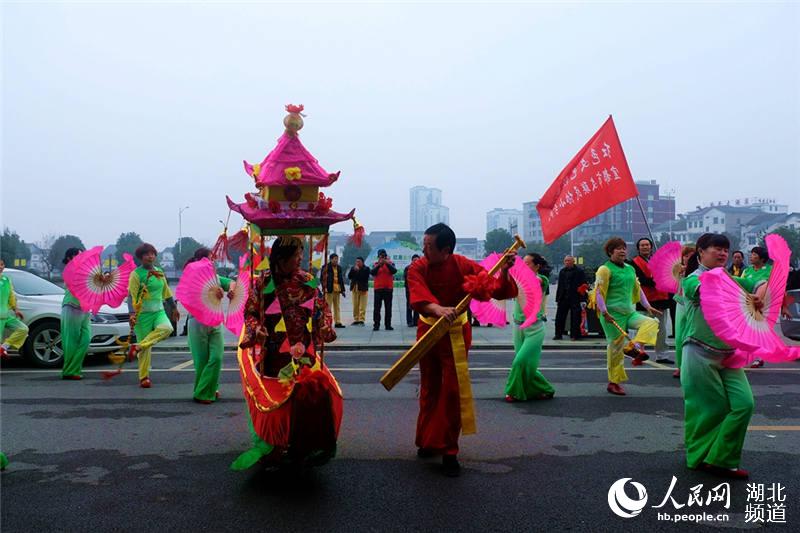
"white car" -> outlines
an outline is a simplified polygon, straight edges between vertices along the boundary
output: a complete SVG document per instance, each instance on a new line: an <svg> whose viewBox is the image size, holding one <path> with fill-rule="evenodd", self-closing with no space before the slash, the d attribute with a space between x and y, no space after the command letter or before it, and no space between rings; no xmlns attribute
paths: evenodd
<svg viewBox="0 0 800 533"><path fill-rule="evenodd" d="M65 290L53 283L29 272L7 268L3 271L12 281L17 301L17 307L24 315L23 321L29 328L29 334L19 353L38 367L50 368L62 366L63 360L60 328L61 306ZM126 340L130 332L128 307L124 304L116 309L104 305L100 313L91 317L91 339L88 353L107 353L119 349L117 339Z"/></svg>

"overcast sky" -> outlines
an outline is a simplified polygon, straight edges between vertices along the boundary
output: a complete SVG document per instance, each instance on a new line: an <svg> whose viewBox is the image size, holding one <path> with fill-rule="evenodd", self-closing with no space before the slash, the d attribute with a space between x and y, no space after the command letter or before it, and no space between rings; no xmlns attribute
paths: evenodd
<svg viewBox="0 0 800 533"><path fill-rule="evenodd" d="M711 201L750 196L773 196L800 212L800 10L797 3L731 3L405 4L48 3L5 3L2 9L2 223L32 242L49 233L76 233L89 246L114 242L122 231L136 231L160 248L178 240L178 208L191 206L183 215L183 234L213 243L227 213L225 193L240 201L253 182L242 170L241 160L261 161L282 132L285 103L305 104L307 116L300 139L328 171L342 170L341 180L328 190L338 211L354 208L368 231L408 228L409 187L421 185L440 187L458 236L484 236L486 211L496 207L521 208L522 202L538 199L567 162L612 113L635 180L654 179L676 192L679 213ZM333 229L352 231L346 222Z"/></svg>

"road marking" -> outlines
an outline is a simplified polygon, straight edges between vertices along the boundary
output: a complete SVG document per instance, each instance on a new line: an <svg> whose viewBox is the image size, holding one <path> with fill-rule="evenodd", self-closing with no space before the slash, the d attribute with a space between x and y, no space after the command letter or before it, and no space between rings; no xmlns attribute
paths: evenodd
<svg viewBox="0 0 800 533"><path fill-rule="evenodd" d="M182 370L188 368L188 367L193 365L193 360L188 360L169 369L167 370Z"/></svg>
<svg viewBox="0 0 800 533"><path fill-rule="evenodd" d="M748 429L750 431L800 431L800 426L749 426Z"/></svg>
<svg viewBox="0 0 800 533"><path fill-rule="evenodd" d="M0 371L0 377L4 374L61 374L61 369L4 369ZM390 367L329 367L332 372L386 372ZM549 372L572 371L607 371L607 367L540 367L539 370ZM192 362L188 361L171 368L153 368L150 372L194 372L194 368L187 368ZM644 366L632 368L626 368L626 371L640 372L645 371L673 371L672 367L658 366ZM471 367L469 372L488 372L510 371L510 367ZM760 368L753 371L760 373L781 372L800 372L800 368ZM82 373L98 373L107 372L110 368L102 368L98 369L83 369ZM224 372L239 372L238 367L220 369ZM139 371L135 368L123 369L122 373L133 373ZM416 367L411 371L418 372Z"/></svg>

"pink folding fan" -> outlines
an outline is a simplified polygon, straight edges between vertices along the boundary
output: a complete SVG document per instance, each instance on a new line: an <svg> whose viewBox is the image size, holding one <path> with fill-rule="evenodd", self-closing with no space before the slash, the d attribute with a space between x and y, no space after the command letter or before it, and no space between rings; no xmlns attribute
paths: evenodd
<svg viewBox="0 0 800 533"><path fill-rule="evenodd" d="M98 246L81 253L74 257L66 266L63 273L63 277L68 289L80 303L82 310L96 315L104 304L113 307L119 307L127 296L129 276L137 266L129 254L124 254L124 263L110 273L110 277L106 277L103 272L101 257L104 246Z"/></svg>
<svg viewBox="0 0 800 533"><path fill-rule="evenodd" d="M675 294L679 292L679 288L681 268L681 252L682 246L680 242L676 241L670 241L659 248L653 255L649 262L649 266L657 289L664 292Z"/></svg>
<svg viewBox="0 0 800 533"><path fill-rule="evenodd" d="M198 322L206 326L213 327L223 323L223 304L224 292L221 286L213 263L207 257L188 264L185 268L176 288L176 297Z"/></svg>
<svg viewBox="0 0 800 533"><path fill-rule="evenodd" d="M518 290L518 300L526 319L520 328L528 327L536 321L542 298L541 284L537 276L524 262L521 258L517 257L514 265L509 271L510 276L517 286ZM473 299L470 303L471 310L479 322L504 327L507 322L505 303L494 299L484 302ZM502 256L497 253L492 253L479 264L488 270L492 268Z"/></svg>

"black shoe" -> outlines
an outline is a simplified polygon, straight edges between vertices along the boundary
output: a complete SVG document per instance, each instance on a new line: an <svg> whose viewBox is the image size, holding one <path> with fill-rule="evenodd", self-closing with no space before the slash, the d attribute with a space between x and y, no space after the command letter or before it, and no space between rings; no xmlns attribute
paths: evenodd
<svg viewBox="0 0 800 533"><path fill-rule="evenodd" d="M656 363L665 364L671 365L674 364L674 361L666 357L664 357L656 359Z"/></svg>
<svg viewBox="0 0 800 533"><path fill-rule="evenodd" d="M379 331L380 327L378 326L374 326L373 329L373 331Z"/></svg>
<svg viewBox="0 0 800 533"><path fill-rule="evenodd" d="M443 455L442 460L442 469L445 476L450 477L456 477L460 476L460 465L456 455Z"/></svg>
<svg viewBox="0 0 800 533"><path fill-rule="evenodd" d="M419 458L426 459L434 457L437 455L436 451L428 448L418 448L417 453L417 457Z"/></svg>
<svg viewBox="0 0 800 533"><path fill-rule="evenodd" d="M335 324L335 328L345 328L346 326L340 323L336 323L338 324Z"/></svg>
<svg viewBox="0 0 800 533"><path fill-rule="evenodd" d="M391 326L387 326L386 325L385 330L389 331L393 331L395 329Z"/></svg>
<svg viewBox="0 0 800 533"><path fill-rule="evenodd" d="M557 335L553 337L553 340L563 340L563 337L561 335Z"/></svg>

